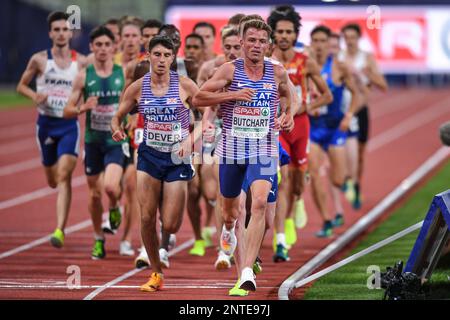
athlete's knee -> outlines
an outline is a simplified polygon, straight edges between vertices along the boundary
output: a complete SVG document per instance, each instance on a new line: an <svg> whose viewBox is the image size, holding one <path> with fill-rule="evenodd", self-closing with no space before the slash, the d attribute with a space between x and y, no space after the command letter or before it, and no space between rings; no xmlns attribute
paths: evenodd
<svg viewBox="0 0 450 320"><path fill-rule="evenodd" d="M104 188L106 193L109 197L113 197L117 198L119 197L121 192L120 187L120 185L118 185L111 183L107 183Z"/></svg>
<svg viewBox="0 0 450 320"><path fill-rule="evenodd" d="M170 234L175 234L179 229L180 225L181 224L176 221L172 221L168 222L164 222L163 227L164 231Z"/></svg>
<svg viewBox="0 0 450 320"><path fill-rule="evenodd" d="M58 183L69 182L70 182L72 175L72 171L66 168L62 169L61 168L58 172Z"/></svg>
<svg viewBox="0 0 450 320"><path fill-rule="evenodd" d="M251 208L252 216L254 216L260 218L265 216L265 212L267 205L267 197L262 196L258 195L255 195L252 199L252 204Z"/></svg>
<svg viewBox="0 0 450 320"><path fill-rule="evenodd" d="M47 183L49 187L53 189L57 188L58 184L56 179L53 177L47 177Z"/></svg>
<svg viewBox="0 0 450 320"><path fill-rule="evenodd" d="M188 199L190 200L197 201L199 199L200 195L199 189L198 186L189 186L188 191Z"/></svg>
<svg viewBox="0 0 450 320"><path fill-rule="evenodd" d="M89 191L89 197L91 201L96 202L101 202L101 190L97 188L91 188Z"/></svg>

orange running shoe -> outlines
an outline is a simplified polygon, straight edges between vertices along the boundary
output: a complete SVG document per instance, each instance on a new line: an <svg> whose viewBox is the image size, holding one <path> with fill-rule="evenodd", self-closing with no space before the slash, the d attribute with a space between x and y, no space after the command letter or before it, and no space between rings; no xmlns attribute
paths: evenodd
<svg viewBox="0 0 450 320"><path fill-rule="evenodd" d="M140 287L140 290L146 292L155 292L162 289L163 285L163 274L154 272L155 273L152 273L150 278L149 281Z"/></svg>

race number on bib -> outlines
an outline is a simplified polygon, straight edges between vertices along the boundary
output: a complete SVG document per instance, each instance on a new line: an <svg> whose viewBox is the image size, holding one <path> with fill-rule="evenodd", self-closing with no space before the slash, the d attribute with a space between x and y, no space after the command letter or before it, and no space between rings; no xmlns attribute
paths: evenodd
<svg viewBox="0 0 450 320"><path fill-rule="evenodd" d="M233 111L231 135L235 137L242 138L253 138L260 139L265 137L269 133L270 117L270 108L268 107L259 108L255 107L246 107L236 106Z"/></svg>
<svg viewBox="0 0 450 320"><path fill-rule="evenodd" d="M180 122L172 122L168 123L160 122L155 122L149 121L147 125L147 131L146 144L151 147L161 152L170 152L174 150L174 149L182 139L182 131Z"/></svg>
<svg viewBox="0 0 450 320"><path fill-rule="evenodd" d="M112 119L118 108L118 104L113 104L109 105L97 105L91 112L91 129L99 131L110 131L110 124Z"/></svg>

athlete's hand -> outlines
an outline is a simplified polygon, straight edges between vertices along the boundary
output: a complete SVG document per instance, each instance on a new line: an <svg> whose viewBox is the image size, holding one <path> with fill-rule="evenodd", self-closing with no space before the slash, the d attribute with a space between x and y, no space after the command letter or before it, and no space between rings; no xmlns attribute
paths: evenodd
<svg viewBox="0 0 450 320"><path fill-rule="evenodd" d="M48 97L48 95L43 93L36 93L35 98L33 100L34 103L37 104L41 104L45 103Z"/></svg>
<svg viewBox="0 0 450 320"><path fill-rule="evenodd" d="M192 153L192 149L191 136L188 136L185 140L181 142L178 152L178 155L181 159L186 157Z"/></svg>
<svg viewBox="0 0 450 320"><path fill-rule="evenodd" d="M347 113L342 120L340 124L339 129L344 132L347 132L349 128L352 117L352 115L348 113Z"/></svg>
<svg viewBox="0 0 450 320"><path fill-rule="evenodd" d="M112 138L115 142L119 142L126 139L127 137L127 136L122 128L121 128L114 131L113 130Z"/></svg>
<svg viewBox="0 0 450 320"><path fill-rule="evenodd" d="M137 128L138 118L138 114L128 115L128 120L126 125L125 128L128 132L135 132L133 131Z"/></svg>
<svg viewBox="0 0 450 320"><path fill-rule="evenodd" d="M92 96L88 98L85 103L80 106L80 113L86 112L86 111L94 109L97 106L98 102L98 97L94 96Z"/></svg>
<svg viewBox="0 0 450 320"><path fill-rule="evenodd" d="M215 133L216 129L214 123L212 123L208 121L203 128L203 141L209 143L213 143L215 139Z"/></svg>
<svg viewBox="0 0 450 320"><path fill-rule="evenodd" d="M234 99L240 101L245 101L250 102L252 101L252 97L255 95L256 91L256 90L249 88L245 88L238 91L234 91L235 95Z"/></svg>
<svg viewBox="0 0 450 320"><path fill-rule="evenodd" d="M294 126L294 122L292 114L289 112L282 114L282 117L280 117L280 121L281 129L285 131L290 132L293 130Z"/></svg>

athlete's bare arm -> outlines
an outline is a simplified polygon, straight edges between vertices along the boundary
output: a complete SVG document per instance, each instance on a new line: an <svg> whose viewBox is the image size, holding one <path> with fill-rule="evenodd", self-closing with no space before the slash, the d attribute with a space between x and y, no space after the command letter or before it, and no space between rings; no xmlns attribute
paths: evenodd
<svg viewBox="0 0 450 320"><path fill-rule="evenodd" d="M87 67L88 63L88 58L84 55L80 53L77 52L77 58L78 66L78 70L81 70Z"/></svg>
<svg viewBox="0 0 450 320"><path fill-rule="evenodd" d="M123 120L128 113L130 113L135 106L138 102L140 98L143 79L142 78L132 83L127 89L126 89L120 102L119 108L114 116L111 121L111 128L112 136L113 140L117 142L126 139L127 136L122 125Z"/></svg>
<svg viewBox="0 0 450 320"><path fill-rule="evenodd" d="M211 76L215 67L215 59L204 62L200 68L197 79L197 83L200 88Z"/></svg>
<svg viewBox="0 0 450 320"><path fill-rule="evenodd" d="M358 106L360 105L360 94L358 90L355 82L350 70L347 65L341 62L338 62L338 67L342 76L342 79L345 84L346 88L351 92L351 99L350 103L349 108L340 124L340 131L347 131L349 127L351 119L356 111Z"/></svg>
<svg viewBox="0 0 450 320"><path fill-rule="evenodd" d="M64 109L63 118L76 118L81 114L89 110L94 109L98 102L98 97L90 97L84 102L86 103L79 104L80 100L82 100L86 75L86 70L84 69L77 74L74 80L73 85L72 91L69 98L67 103Z"/></svg>
<svg viewBox="0 0 450 320"><path fill-rule="evenodd" d="M388 87L387 81L383 75L380 71L378 67L375 59L372 53L367 56L367 66L363 71L368 78L369 78L370 82L378 88L383 91L387 91Z"/></svg>
<svg viewBox="0 0 450 320"><path fill-rule="evenodd" d="M318 98L313 101L307 108L311 111L319 107L330 104L333 100L333 96L327 85L325 81L321 76L320 69L316 61L312 59L307 59L306 64L306 69L307 75L313 82L320 94Z"/></svg>
<svg viewBox="0 0 450 320"><path fill-rule="evenodd" d="M283 66L279 65L274 65L274 71L276 80L278 84L278 89L280 100L285 99L286 105L280 104L280 108L281 114L279 118L280 125L282 130L291 131L294 125L293 119L293 115L291 111L292 98L291 97L291 91L289 87L289 78L288 74L286 70Z"/></svg>
<svg viewBox="0 0 450 320"><path fill-rule="evenodd" d="M41 51L33 55L30 60L15 90L20 94L33 100L34 103L37 104L43 103L47 99L47 95L44 93L38 93L31 89L29 85L33 78L43 73L44 71L47 56L45 51Z"/></svg>
<svg viewBox="0 0 450 320"><path fill-rule="evenodd" d="M222 90L231 84L234 71L234 65L230 62L223 65L214 73L213 77L204 83L197 94L194 97L193 102L195 106L200 107L207 107L207 106L220 104L229 101L238 100L251 102L252 98L255 93L255 90L247 88L237 91L226 91L222 92Z"/></svg>

